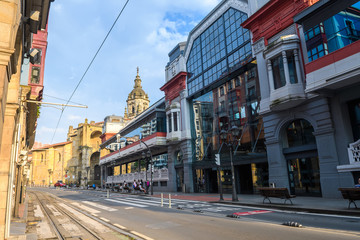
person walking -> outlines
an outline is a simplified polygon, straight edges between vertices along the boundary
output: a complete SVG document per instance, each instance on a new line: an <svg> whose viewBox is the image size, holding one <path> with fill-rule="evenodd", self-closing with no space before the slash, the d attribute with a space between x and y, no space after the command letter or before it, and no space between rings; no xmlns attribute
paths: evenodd
<svg viewBox="0 0 360 240"><path fill-rule="evenodd" d="M355 185L355 188L360 188L360 176L358 179L358 184Z"/></svg>

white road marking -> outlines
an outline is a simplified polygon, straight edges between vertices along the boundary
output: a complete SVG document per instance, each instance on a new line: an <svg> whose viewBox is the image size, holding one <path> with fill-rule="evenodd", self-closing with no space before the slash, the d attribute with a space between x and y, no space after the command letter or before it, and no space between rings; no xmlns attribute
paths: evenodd
<svg viewBox="0 0 360 240"><path fill-rule="evenodd" d="M113 211L117 211L117 209L105 206L97 203L86 201L81 201L84 203L98 208L108 211L112 212Z"/></svg>
<svg viewBox="0 0 360 240"><path fill-rule="evenodd" d="M34 208L34 216L37 217L44 218L44 215L40 207L38 206L40 205L35 205Z"/></svg>
<svg viewBox="0 0 360 240"><path fill-rule="evenodd" d="M129 205L137 207L145 208L149 206L137 204L124 201L123 199L122 201L111 199L105 199L105 200L118 203Z"/></svg>
<svg viewBox="0 0 360 240"><path fill-rule="evenodd" d="M126 210L133 209L133 207L128 207L126 208L124 209Z"/></svg>
<svg viewBox="0 0 360 240"><path fill-rule="evenodd" d="M156 203L152 203L152 201L140 200L138 199L126 198L124 199L132 202L137 201L135 202L145 204L149 205L154 206L159 206L160 204L160 202Z"/></svg>
<svg viewBox="0 0 360 240"><path fill-rule="evenodd" d="M47 206L52 212L54 216L61 216L62 214L52 205L47 205Z"/></svg>
<svg viewBox="0 0 360 240"><path fill-rule="evenodd" d="M100 211L87 207L76 202L72 202L71 204L86 211L92 213L90 214L94 213L95 214L100 213Z"/></svg>
<svg viewBox="0 0 360 240"><path fill-rule="evenodd" d="M110 222L111 221L105 218L101 217L100 218L100 219L106 222Z"/></svg>
<svg viewBox="0 0 360 240"><path fill-rule="evenodd" d="M140 237L146 240L155 240L142 234L135 231L130 231L131 233Z"/></svg>
<svg viewBox="0 0 360 240"><path fill-rule="evenodd" d="M125 229L127 228L123 226L118 224L114 224L115 226L119 228L124 230Z"/></svg>

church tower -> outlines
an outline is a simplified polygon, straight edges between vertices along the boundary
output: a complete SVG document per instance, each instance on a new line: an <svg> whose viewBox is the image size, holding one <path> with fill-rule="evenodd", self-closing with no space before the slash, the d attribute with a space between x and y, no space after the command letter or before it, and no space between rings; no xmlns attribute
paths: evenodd
<svg viewBox="0 0 360 240"><path fill-rule="evenodd" d="M127 108L125 108L124 118L128 119L132 119L149 107L149 101L150 103L148 96L144 91L142 88L141 84L141 80L139 74L139 67L137 67L137 75L134 81L135 85L134 84L134 88L128 96L127 103Z"/></svg>

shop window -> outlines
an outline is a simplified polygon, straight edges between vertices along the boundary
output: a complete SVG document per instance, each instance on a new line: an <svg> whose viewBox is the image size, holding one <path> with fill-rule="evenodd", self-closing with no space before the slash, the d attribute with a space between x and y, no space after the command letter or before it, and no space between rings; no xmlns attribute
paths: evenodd
<svg viewBox="0 0 360 240"><path fill-rule="evenodd" d="M162 187L166 187L167 185L167 181L160 181L160 186Z"/></svg>

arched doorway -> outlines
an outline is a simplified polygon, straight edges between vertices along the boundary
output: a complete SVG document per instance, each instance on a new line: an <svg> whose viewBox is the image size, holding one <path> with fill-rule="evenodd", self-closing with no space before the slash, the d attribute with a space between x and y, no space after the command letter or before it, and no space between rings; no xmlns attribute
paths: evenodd
<svg viewBox="0 0 360 240"><path fill-rule="evenodd" d="M92 181L100 180L100 165L99 167L100 152L95 152L91 155L90 160L90 172L89 179Z"/></svg>
<svg viewBox="0 0 360 240"><path fill-rule="evenodd" d="M315 137L313 134L314 130L311 124L307 121L303 119L297 119L287 125L284 130L283 141L283 152L287 163L289 182L290 190L292 194L306 196L321 196L320 174L319 161L317 150Z"/></svg>

